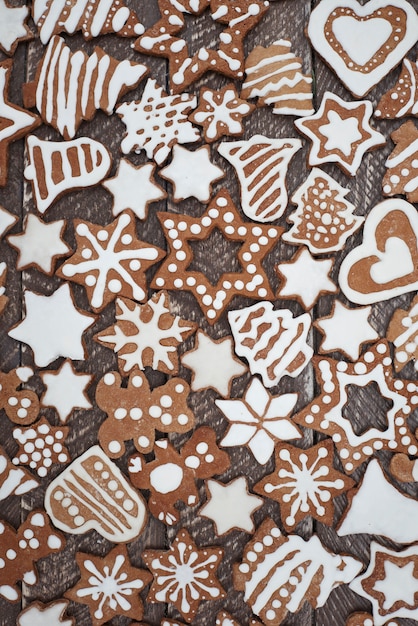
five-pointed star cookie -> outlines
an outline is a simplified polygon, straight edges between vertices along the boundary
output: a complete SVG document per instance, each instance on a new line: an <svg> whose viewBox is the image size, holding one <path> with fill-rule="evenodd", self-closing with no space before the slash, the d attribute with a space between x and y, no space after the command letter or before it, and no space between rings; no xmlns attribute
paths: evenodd
<svg viewBox="0 0 418 626"><path fill-rule="evenodd" d="M134 216L129 210L119 215L109 226L103 226L80 220L75 220L75 230L77 245L76 252L57 270L57 275L64 279L71 280L85 287L90 304L94 311L99 312L119 295L141 301L147 298L145 271L164 256L165 252L157 247L139 240L136 235L136 225Z"/></svg>
<svg viewBox="0 0 418 626"><path fill-rule="evenodd" d="M7 55L13 55L19 42L26 41L33 38L32 32L26 24L29 14L29 8L25 6L12 7L4 0L0 0L0 49Z"/></svg>
<svg viewBox="0 0 418 626"><path fill-rule="evenodd" d="M14 235L9 235L7 238L8 243L17 250L19 254L16 267L19 271L30 267L34 267L49 275L53 274L56 259L67 255L72 251L62 238L65 228L65 220L58 220L54 222L46 223L42 221L39 217L33 214L28 214L25 220L22 233Z"/></svg>
<svg viewBox="0 0 418 626"><path fill-rule="evenodd" d="M307 248L303 247L294 255L290 261L281 263L276 266L276 270L278 274L284 281L279 290L277 295L281 298L293 298L298 300L306 310L311 309L315 304L321 295L328 293L334 293L338 290L336 286L329 276L333 266L333 259L315 259L311 254Z"/></svg>
<svg viewBox="0 0 418 626"><path fill-rule="evenodd" d="M235 294L257 299L273 299L273 294L266 274L261 262L277 242L284 229L275 226L242 222L227 190L222 190L215 197L201 217L193 217L181 214L165 213L158 213L170 251L151 283L151 287L189 291L193 293L211 325L216 322ZM228 240L242 245L236 255L241 271L225 271L214 286L203 272L189 269L194 259L194 254L191 243L206 241L216 228Z"/></svg>
<svg viewBox="0 0 418 626"><path fill-rule="evenodd" d="M198 548L186 529L181 529L167 551L155 550L146 550L142 556L147 566L154 573L154 578L148 597L148 602L165 602L174 604L185 620L190 623L194 618L202 600L219 600L227 596L215 575L224 553L222 549L215 547Z"/></svg>
<svg viewBox="0 0 418 626"><path fill-rule="evenodd" d="M418 443L410 431L407 422L408 417L417 406L418 402L417 386L415 382L394 379L389 346L385 340L375 344L354 363L322 357L313 357L313 363L317 380L322 392L309 405L293 416L293 421L299 425L304 426L331 436L337 448L345 471L351 473L364 461L373 456L377 450L389 450L393 452L403 452L412 456L418 454ZM386 427L382 431L374 424L373 413L369 412L368 428L360 433L345 413L349 401L348 392L350 387L364 388L373 383L377 388L382 398L390 402L391 406L385 413Z"/></svg>
<svg viewBox="0 0 418 626"><path fill-rule="evenodd" d="M66 360L57 371L44 371L40 373L41 378L46 390L41 398L41 404L46 407L54 407L58 414L62 423L65 423L74 409L86 409L93 408L86 393L87 388L93 379L92 375L77 372L70 361Z"/></svg>
<svg viewBox="0 0 418 626"><path fill-rule="evenodd" d="M12 60L6 60L0 64L0 187L6 185L8 168L8 148L10 143L23 137L39 125L41 121L37 115L33 114L18 106L10 103L7 98L9 83L12 67Z"/></svg>
<svg viewBox="0 0 418 626"><path fill-rule="evenodd" d="M254 486L254 491L265 497L279 501L282 521L287 531L291 532L299 522L309 515L321 522L328 525L332 525L334 516L334 498L354 486L354 481L334 468L333 463L334 452L332 440L328 439L308 449L302 449L286 444L281 444L276 447L275 454L275 471L265 477Z"/></svg>
<svg viewBox="0 0 418 626"><path fill-rule="evenodd" d="M135 166L127 159L121 159L115 176L104 181L102 184L113 196L113 201L112 212L115 217L125 210L130 209L138 219L142 220L146 219L148 211L148 205L159 200L166 198L166 193L160 186L156 184L153 177L155 169L155 165L151 163L147 163L143 165Z"/></svg>
<svg viewBox="0 0 418 626"><path fill-rule="evenodd" d="M31 291L25 291L24 296L26 316L8 332L9 336L30 346L34 353L34 360L37 366L44 367L60 356L76 360L84 359L86 355L82 339L83 332L95 322L96 317L85 312L79 311L75 306L69 284L65 283L49 296L41 295Z"/></svg>
<svg viewBox="0 0 418 626"><path fill-rule="evenodd" d="M323 335L323 338L319 350L322 353L337 351L341 352L350 359L355 360L359 358L362 344L375 341L379 339L379 335L371 325L368 320L371 313L371 306L355 308L349 308L342 304L339 300L335 300L330 315L316 320L313 324Z"/></svg>
<svg viewBox="0 0 418 626"><path fill-rule="evenodd" d="M247 481L245 477L241 476L225 484L212 480L208 480L206 485L207 491L208 501L199 511L199 515L209 518L214 522L217 534L223 535L233 530L240 530L250 533L254 532L255 528L252 517L253 513L261 507L264 503L264 499L249 493Z"/></svg>
<svg viewBox="0 0 418 626"><path fill-rule="evenodd" d="M233 379L240 376L246 372L248 368L234 354L233 340L230 336L215 340L205 334L203 330L199 329L196 335L196 340L194 349L184 353L181 357L182 364L192 370L191 390L196 391L200 391L207 388L213 389L221 395L225 397L229 395L231 388Z"/></svg>
<svg viewBox="0 0 418 626"><path fill-rule="evenodd" d="M354 176L360 166L363 157L366 152L379 147L386 143L385 137L370 126L370 119L373 113L372 103L368 101L347 102L331 92L326 92L319 109L314 115L295 120L295 125L298 131L311 141L311 147L309 155L309 165L314 166L324 163L334 162L348 175Z"/></svg>
<svg viewBox="0 0 418 626"><path fill-rule="evenodd" d="M202 146L195 151L191 151L178 144L175 144L172 151L173 157L171 163L167 166L160 170L159 175L173 184L174 191L173 198L174 202L179 202L190 197L193 197L205 204L210 200L213 183L223 178L224 172L221 168L213 164L210 159L210 148L206 145Z"/></svg>

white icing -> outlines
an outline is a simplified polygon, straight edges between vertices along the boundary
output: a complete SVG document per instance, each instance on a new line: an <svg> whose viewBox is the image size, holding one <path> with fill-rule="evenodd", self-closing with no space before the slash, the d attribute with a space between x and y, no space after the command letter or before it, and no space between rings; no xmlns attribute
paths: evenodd
<svg viewBox="0 0 418 626"><path fill-rule="evenodd" d="M233 165L241 185L241 202L243 212L251 219L261 222L270 222L281 216L287 207L286 175L289 163L294 154L301 148L302 142L297 139L273 139L260 135L255 135L248 140L221 143L218 148L219 153ZM256 167L251 165L254 159L258 159L260 164ZM251 175L247 170L251 167Z"/></svg>
<svg viewBox="0 0 418 626"><path fill-rule="evenodd" d="M193 116L195 122L199 124L206 123L205 131L205 137L210 140L215 140L220 128L223 134L228 134L233 135L241 133L243 128L241 122L233 117L237 115L244 116L250 112L250 105L242 100L237 101L237 97L234 89L226 89L221 102L215 97L217 93L207 89L202 92L200 99L200 110L196 111ZM226 132L222 129L226 128ZM201 110L203 105L204 110Z"/></svg>
<svg viewBox="0 0 418 626"><path fill-rule="evenodd" d="M13 494L22 495L37 487L39 483L31 474L22 468L15 468L9 460L4 452L0 447L0 501L4 500Z"/></svg>
<svg viewBox="0 0 418 626"><path fill-rule="evenodd" d="M5 0L0 0L0 45L7 53L11 53L15 43L20 39L28 36L28 32L25 26L25 21L29 13L29 9L25 6L17 7L11 7L6 4Z"/></svg>
<svg viewBox="0 0 418 626"><path fill-rule="evenodd" d="M92 375L77 373L69 361L65 361L57 371L41 372L42 381L46 389L41 400L42 405L55 408L62 423L65 423L74 409L88 409L93 407L86 394L86 389L92 380Z"/></svg>
<svg viewBox="0 0 418 626"><path fill-rule="evenodd" d="M74 623L73 618L64 619L63 614L68 605L68 601L64 600L54 602L49 605L32 604L26 607L24 611L17 617L17 626L73 626Z"/></svg>
<svg viewBox="0 0 418 626"><path fill-rule="evenodd" d="M376 284L381 285L407 276L414 271L414 263L411 255L411 251L405 241L396 237L389 237L385 243L385 248L379 261L372 265L370 269L370 275Z"/></svg>
<svg viewBox="0 0 418 626"><path fill-rule="evenodd" d="M0 238L18 221L18 217L9 212L0 205Z"/></svg>
<svg viewBox="0 0 418 626"><path fill-rule="evenodd" d="M150 484L157 493L165 494L173 492L180 488L183 478L184 471L180 466L173 463L166 463L157 467L150 472Z"/></svg>
<svg viewBox="0 0 418 626"><path fill-rule="evenodd" d="M362 6L355 0L329 0L318 4L311 13L307 30L309 38L314 48L325 60L351 92L357 97L362 97L394 67L399 63L408 51L416 42L418 38L418 16L411 4L405 0L371 0ZM388 23L382 28L381 19L375 16L367 20L366 18L386 6L399 7L407 16L407 24L405 36L399 40L382 60L372 53L378 51L383 41L384 34L389 35L392 31L392 25ZM325 26L329 16L340 7L350 8L357 15L358 19L351 18L348 22L346 16L335 19L333 32L337 39L342 36L341 46L354 55L353 61L358 60L362 61L361 66L365 65L367 51L370 57L370 69L365 73L347 65L342 56L330 44ZM372 58L377 58L377 62L373 63ZM374 23L377 19L379 28ZM343 23L337 23L343 18ZM357 44L360 38L361 45Z"/></svg>
<svg viewBox="0 0 418 626"><path fill-rule="evenodd" d="M346 157L350 156L352 149L352 145L362 139L362 136L358 128L359 120L354 116L350 118L343 119L334 111L329 111L328 116L329 123L326 125L319 126L318 131L327 138L324 148L331 151L336 150L341 151Z"/></svg>

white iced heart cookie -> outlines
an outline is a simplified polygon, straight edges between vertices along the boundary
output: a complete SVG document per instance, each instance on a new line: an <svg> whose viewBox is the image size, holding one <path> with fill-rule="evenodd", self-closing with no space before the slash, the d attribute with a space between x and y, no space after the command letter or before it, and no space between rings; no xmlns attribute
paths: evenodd
<svg viewBox="0 0 418 626"><path fill-rule="evenodd" d="M349 300L358 304L370 304L413 291L418 288L418 215L413 205L403 200L395 198L379 203L370 212L365 223L363 243L349 253L342 263L339 276L340 288Z"/></svg>
<svg viewBox="0 0 418 626"><path fill-rule="evenodd" d="M355 0L324 0L312 11L307 30L307 34L313 46L326 62L335 72L346 87L355 97L361 97L368 93L380 80L398 64L418 39L418 16L412 5L404 0L371 0L363 7Z"/></svg>

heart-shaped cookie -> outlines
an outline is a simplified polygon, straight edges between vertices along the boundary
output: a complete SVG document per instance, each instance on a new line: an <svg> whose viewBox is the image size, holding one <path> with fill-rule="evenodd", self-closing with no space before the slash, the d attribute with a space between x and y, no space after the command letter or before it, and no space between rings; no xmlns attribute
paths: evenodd
<svg viewBox="0 0 418 626"><path fill-rule="evenodd" d="M418 289L418 214L414 206L404 200L393 198L380 203L371 210L365 223L363 243L349 253L342 263L339 275L339 284L346 297L353 302L364 305L381 301Z"/></svg>
<svg viewBox="0 0 418 626"><path fill-rule="evenodd" d="M407 0L370 0L364 7L355 0L322 0L316 8L312 11L307 29L307 34L313 46L328 65L332 68L349 91L356 97L363 97L394 67L398 64L418 39L418 14Z"/></svg>

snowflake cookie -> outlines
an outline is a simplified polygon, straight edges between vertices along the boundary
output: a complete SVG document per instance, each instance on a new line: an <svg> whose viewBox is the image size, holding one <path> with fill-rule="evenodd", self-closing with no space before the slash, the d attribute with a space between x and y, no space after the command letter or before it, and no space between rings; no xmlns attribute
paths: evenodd
<svg viewBox="0 0 418 626"><path fill-rule="evenodd" d="M177 350L179 344L196 331L197 324L183 319L171 313L168 295L164 290L154 294L146 304L140 305L130 300L123 298L116 298L116 324L94 335L97 342L108 347L112 347L118 355L118 363L120 371L126 374L137 368L143 370L148 366L155 370L174 375L177 374L179 365Z"/></svg>
<svg viewBox="0 0 418 626"><path fill-rule="evenodd" d="M249 115L254 111L255 107L239 97L235 87L232 83L219 90L213 90L205 87L201 88L199 96L199 103L195 110L189 115L189 120L202 127L204 137L206 142L211 143L224 136L240 136L244 131L242 119Z"/></svg>
<svg viewBox="0 0 418 626"><path fill-rule="evenodd" d="M150 512L158 519L169 525L173 525L179 521L180 515L175 506L177 502L183 502L189 506L195 506L200 501L196 485L196 479L207 479L224 472L229 468L230 463L228 454L218 449L216 441L216 433L211 427L203 426L195 431L179 452L165 439L160 439L155 442L155 460L146 463L144 457L138 454L129 458L129 470L131 481L137 488L150 490L150 497L148 503Z"/></svg>
<svg viewBox="0 0 418 626"><path fill-rule="evenodd" d="M277 501L280 505L281 517L285 529L290 532L308 515L324 524L332 526L334 518L334 499L354 486L354 481L334 468L333 462L334 450L332 441L328 439L308 449L303 449L285 444L277 445L275 451L275 471L265 477L253 487L254 491L259 494Z"/></svg>
<svg viewBox="0 0 418 626"><path fill-rule="evenodd" d="M402 118L408 116L418 116L418 63L404 58L402 64L402 69L398 80L394 87L384 94L380 100L375 110L374 117L385 119L393 119Z"/></svg>
<svg viewBox="0 0 418 626"><path fill-rule="evenodd" d="M75 618L66 616L65 613L69 604L69 600L57 600L47 604L37 601L31 603L18 615L17 619L16 626L39 626L43 624L50 626L76 626Z"/></svg>
<svg viewBox="0 0 418 626"><path fill-rule="evenodd" d="M122 296L142 302L147 298L147 290L145 273L148 268L156 263L165 256L165 252L157 247L139 240L136 235L136 227L135 218L132 212L126 210L116 218L110 225L104 226L75 219L74 224L77 248L74 254L55 272L59 277L75 282L84 286L91 306L95 312L99 312L117 297Z"/></svg>
<svg viewBox="0 0 418 626"><path fill-rule="evenodd" d="M276 443L283 440L298 439L302 437L301 431L293 424L289 417L297 401L298 394L294 393L272 397L264 387L257 377L253 377L242 399L217 400L214 402L231 424L220 445L226 447L246 445L251 451L258 463L265 465L271 457Z"/></svg>
<svg viewBox="0 0 418 626"><path fill-rule="evenodd" d="M413 121L408 121L391 133L391 138L396 147L389 156L385 163L387 170L382 182L383 195L387 196L394 196L400 194L405 194L409 202L418 202L418 129Z"/></svg>
<svg viewBox="0 0 418 626"><path fill-rule="evenodd" d="M46 476L54 463L64 464L70 462L70 457L67 448L63 445L69 431L67 427L53 427L44 416L39 421L32 425L24 428L13 428L13 437L20 446L12 462L16 465L20 464L27 465L37 473L42 478Z"/></svg>
<svg viewBox="0 0 418 626"><path fill-rule="evenodd" d="M418 455L418 443L408 429L407 419L416 407L418 402L417 387L416 383L393 378L392 363L389 346L384 340L373 345L354 364L323 357L312 358L317 380L322 392L306 407L292 418L299 425L311 428L332 437L340 456L345 471L351 473L364 461L373 456L377 450L390 450L394 452L404 452L411 455ZM377 388L380 396L391 404L390 408L383 410L386 427L381 431L376 425L371 414L367 429L359 433L358 429L353 427L348 410L350 388L354 387L360 390L372 384Z"/></svg>
<svg viewBox="0 0 418 626"><path fill-rule="evenodd" d="M215 71L233 79L242 78L244 62L243 40L246 35L261 19L268 9L268 0L236 0L232 3L221 0L209 0L180 3L175 0L158 0L161 18L136 41L134 47L138 52L169 58L170 86L173 93L178 93L209 71ZM224 27L219 37L218 48L201 47L195 53L191 53L187 42L178 36L186 24L185 15L198 15L209 7L212 20Z"/></svg>
<svg viewBox="0 0 418 626"><path fill-rule="evenodd" d="M330 553L322 544L316 534L307 541L296 535L284 536L272 520L267 518L258 529L254 536L245 547L242 562L234 566L234 581L236 589L244 592L244 599L256 615L260 617L265 626L275 626L283 622L289 612L296 614L307 600L314 609L324 605L333 589L342 584L351 582L363 567L362 562L352 557Z"/></svg>
<svg viewBox="0 0 418 626"><path fill-rule="evenodd" d="M20 367L7 372L0 371L0 409L4 410L8 418L14 423L26 426L35 421L38 417L40 404L39 399L36 393L29 389L22 388L22 384L26 383L34 374L33 370L29 367Z"/></svg>
<svg viewBox="0 0 418 626"><path fill-rule="evenodd" d="M395 357L394 361L395 371L399 372L409 361L413 361L415 370L418 370L418 296L415 296L411 303L410 308L406 310L400 308L395 310L389 323L386 335L388 340L394 344L395 352Z"/></svg>
<svg viewBox="0 0 418 626"><path fill-rule="evenodd" d="M224 555L224 550L216 547L198 548L186 529L182 528L177 534L168 551L154 550L145 550L142 556L148 568L153 572L154 579L146 601L153 603L158 602L172 603L188 623L192 622L198 610L200 603L205 600L219 600L227 596L216 576L216 571Z"/></svg>
<svg viewBox="0 0 418 626"><path fill-rule="evenodd" d="M68 533L75 534L83 534L93 529L110 541L116 543L128 542L139 536L146 524L147 512L143 498L128 482L116 464L110 460L100 447L97 445L90 448L73 462L48 485L45 496L45 508L54 525Z"/></svg>
<svg viewBox="0 0 418 626"><path fill-rule="evenodd" d="M223 190L218 193L202 216L194 217L182 214L166 213L158 213L170 251L154 277L150 287L169 289L184 290L192 292L211 325L216 322L235 295L246 296L252 298L273 298L273 294L262 263L267 254L278 241L282 229L274 226L256 225L242 221L227 190ZM218 230L228 241L241 244L236 256L240 271L225 271L214 285L202 271L190 269L195 256L192 243L206 241L214 230Z"/></svg>
<svg viewBox="0 0 418 626"><path fill-rule="evenodd" d="M136 619L141 619L143 614L143 604L139 594L146 586L152 578L151 574L145 570L132 566L126 546L117 546L103 557L77 552L75 557L82 576L75 586L65 592L65 597L75 602L87 604L91 617L93 626L99 626L119 615Z"/></svg>
<svg viewBox="0 0 418 626"><path fill-rule="evenodd" d="M130 375L126 387L122 387L122 378L118 372L107 372L99 382L96 391L96 403L107 415L107 419L101 424L98 435L100 445L111 458L119 458L125 453L124 441L132 440L136 449L143 454L151 452L154 446L156 430L167 433L184 433L191 430L194 425L194 415L187 405L187 399L191 388L183 379L176 377L171 379L152 391L144 374L138 370L134 370Z"/></svg>
<svg viewBox="0 0 418 626"><path fill-rule="evenodd" d="M385 137L371 127L370 121L373 111L371 102L367 100L363 101L349 102L343 100L334 93L326 92L323 97L320 107L315 114L296 120L295 126L299 132L311 141L311 146L308 159L310 167L327 163L336 163L348 176L354 176L359 168L365 153L373 149L377 149L386 143Z"/></svg>
<svg viewBox="0 0 418 626"><path fill-rule="evenodd" d="M272 302L262 302L252 306L229 312L228 317L235 343L235 351L238 355L247 359L251 373L261 375L264 386L269 388L278 384L281 378L285 375L295 377L301 373L311 359L314 351L307 343L307 336L311 326L311 317L306 313L294 318L292 312L287 309L274 310Z"/></svg>

